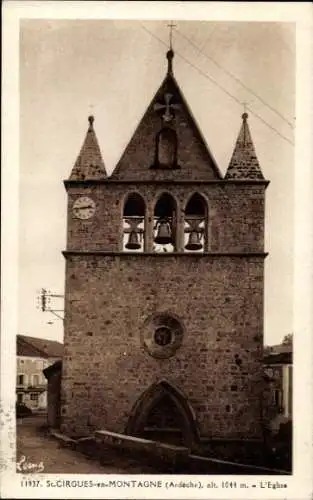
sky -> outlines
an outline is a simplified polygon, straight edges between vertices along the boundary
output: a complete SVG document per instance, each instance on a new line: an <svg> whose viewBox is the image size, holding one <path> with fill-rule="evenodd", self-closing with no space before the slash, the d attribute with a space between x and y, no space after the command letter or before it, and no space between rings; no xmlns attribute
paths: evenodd
<svg viewBox="0 0 313 500"><path fill-rule="evenodd" d="M112 172L135 129L166 73L166 54L169 38L168 21L52 20L21 20L20 29L20 150L19 189L19 304L18 333L63 341L63 325L61 320L38 309L38 294L42 286L57 294L64 294L65 261L61 253L66 247L66 195L63 180L68 178L84 139L88 125L87 117L92 113L95 117L94 125L108 174ZM265 263L265 344L274 344L293 331L294 198L295 56L295 32L293 23L253 22L207 22L174 20L173 41L174 57L174 74L222 174L226 171L240 127L245 101L249 117L249 126L263 174L271 182L266 192L265 248L269 254ZM62 308L62 300L53 302L57 309Z"/></svg>

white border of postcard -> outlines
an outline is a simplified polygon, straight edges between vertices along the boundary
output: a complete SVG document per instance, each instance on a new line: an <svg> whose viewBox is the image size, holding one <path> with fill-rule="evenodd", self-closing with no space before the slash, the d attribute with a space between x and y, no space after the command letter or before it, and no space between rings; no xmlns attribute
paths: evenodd
<svg viewBox="0 0 313 500"><path fill-rule="evenodd" d="M1 404L1 478L0 485L2 498L162 498L185 499L256 498L305 499L313 496L312 473L312 366L312 343L313 323L312 319L313 279L312 267L313 257L313 162L312 145L313 129L312 125L313 99L313 7L311 3L259 2L124 2L59 2L55 1L27 2L6 1L3 5L3 66L2 81L3 85L2 130L3 149L2 164L2 269ZM17 298L18 260L17 237L19 142L19 22L20 18L57 19L134 19L236 21L271 21L296 23L297 77L296 116L295 219L295 285L294 296L295 334L294 373L294 467L292 476L272 476L266 477L244 476L220 476L216 478L209 476L120 476L110 475L110 481L129 481L133 486L123 487L121 482L102 488L89 488L87 483L91 479L106 483L103 476L48 475L50 480L59 481L59 487L51 488L46 487L47 475L41 474L30 477L34 482L39 480L40 488L32 484L23 488L21 481L22 477L15 472L15 359L15 338L17 331ZM249 488L222 488L222 481L246 484ZM145 487L143 480L160 481L160 487ZM179 483L186 482L185 486L169 487L169 480ZM205 486L213 480L220 486L213 489ZM76 481L77 487L71 487L64 481ZM274 488L277 481L288 486ZM77 480L86 482L85 487L78 486ZM196 486L191 487L190 479Z"/></svg>

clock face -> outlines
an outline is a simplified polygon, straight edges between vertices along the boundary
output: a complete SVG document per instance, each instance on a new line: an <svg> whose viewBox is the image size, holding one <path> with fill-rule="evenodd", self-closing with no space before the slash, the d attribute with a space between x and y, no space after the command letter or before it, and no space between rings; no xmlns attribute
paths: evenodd
<svg viewBox="0 0 313 500"><path fill-rule="evenodd" d="M94 200L86 196L82 196L82 197L77 198L73 205L73 216L76 218L83 219L87 219L91 218L94 214L96 209L96 206Z"/></svg>

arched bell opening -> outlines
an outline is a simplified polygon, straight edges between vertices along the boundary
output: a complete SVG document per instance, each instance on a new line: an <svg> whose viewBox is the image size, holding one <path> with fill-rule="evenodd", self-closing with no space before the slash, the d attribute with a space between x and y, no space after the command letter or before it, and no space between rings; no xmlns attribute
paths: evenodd
<svg viewBox="0 0 313 500"><path fill-rule="evenodd" d="M194 193L191 197L186 205L184 221L184 252L202 253L206 251L207 245L208 219L208 213L207 204L203 196L198 193Z"/></svg>
<svg viewBox="0 0 313 500"><path fill-rule="evenodd" d="M194 413L188 401L184 395L170 384L166 382L160 382L151 386L139 399L136 403L131 413L126 429L126 433L132 435L161 442L185 446L192 448L196 445L199 439Z"/></svg>
<svg viewBox="0 0 313 500"><path fill-rule="evenodd" d="M176 203L173 197L167 193L163 193L159 198L155 206L154 213L153 236L153 250L156 252L172 252L176 250L177 246L177 236L176 232L177 220L177 215Z"/></svg>
<svg viewBox="0 0 313 500"><path fill-rule="evenodd" d="M130 193L125 202L123 213L123 251L138 252L144 252L145 227L145 203L142 197L137 193Z"/></svg>

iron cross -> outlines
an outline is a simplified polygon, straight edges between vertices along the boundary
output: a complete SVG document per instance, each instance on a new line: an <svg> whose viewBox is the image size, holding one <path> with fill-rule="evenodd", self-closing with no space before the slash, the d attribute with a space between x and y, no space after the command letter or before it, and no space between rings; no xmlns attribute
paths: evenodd
<svg viewBox="0 0 313 500"><path fill-rule="evenodd" d="M170 36L170 48L172 51L172 40L173 32L173 28L177 26L172 22L174 21L171 21L169 25L168 23L168 27L170 28L169 38Z"/></svg>

